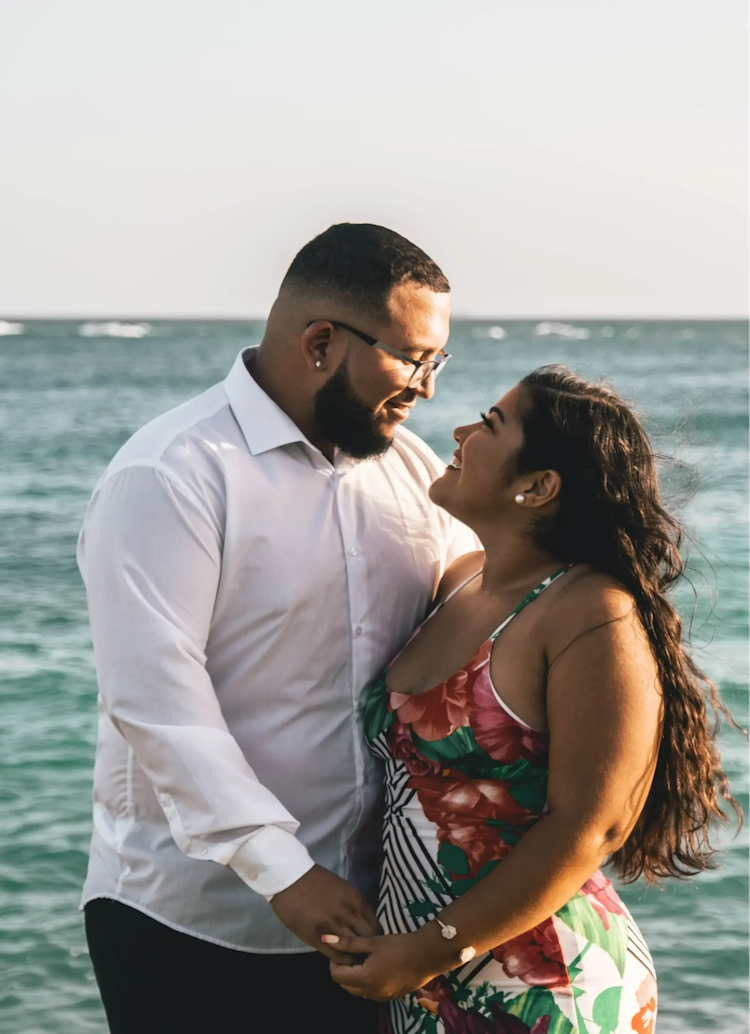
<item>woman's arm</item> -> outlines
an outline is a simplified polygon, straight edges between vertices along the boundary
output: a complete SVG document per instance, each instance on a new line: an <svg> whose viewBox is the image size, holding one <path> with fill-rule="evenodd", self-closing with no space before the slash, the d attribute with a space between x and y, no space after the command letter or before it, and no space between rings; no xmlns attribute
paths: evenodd
<svg viewBox="0 0 750 1034"><path fill-rule="evenodd" d="M354 952L373 951L362 966L332 968L336 980L369 997L397 997L458 964L458 951L471 945L479 954L538 925L566 904L609 855L625 842L646 800L657 757L661 722L661 700L655 664L644 632L625 593L597 582L592 589L583 581L563 612L557 608L550 613L557 626L550 638L547 694L550 735L548 811L488 876L440 913L441 922L457 928L455 940L443 939L439 925L431 921L414 934L367 940L348 940L339 947Z"/></svg>

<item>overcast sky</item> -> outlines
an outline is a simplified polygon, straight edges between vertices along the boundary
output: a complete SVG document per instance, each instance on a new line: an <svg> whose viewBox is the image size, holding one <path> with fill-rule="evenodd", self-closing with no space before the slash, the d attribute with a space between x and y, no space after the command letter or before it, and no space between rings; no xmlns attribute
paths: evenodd
<svg viewBox="0 0 750 1034"><path fill-rule="evenodd" d="M747 313L747 14L742 0L315 0L0 0L0 316L264 316L295 250L334 221L382 222L414 240L439 262L453 283L455 312L468 316L741 316Z"/></svg>

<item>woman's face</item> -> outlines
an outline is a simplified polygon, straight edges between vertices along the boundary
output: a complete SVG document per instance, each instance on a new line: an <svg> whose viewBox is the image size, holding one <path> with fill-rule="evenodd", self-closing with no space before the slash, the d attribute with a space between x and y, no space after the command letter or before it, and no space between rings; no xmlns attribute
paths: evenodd
<svg viewBox="0 0 750 1034"><path fill-rule="evenodd" d="M518 412L523 389L517 385L497 402L475 423L456 428L453 435L457 445L452 462L443 475L432 484L429 494L432 501L471 526L487 515L494 520L513 503L516 492L512 460L524 440Z"/></svg>

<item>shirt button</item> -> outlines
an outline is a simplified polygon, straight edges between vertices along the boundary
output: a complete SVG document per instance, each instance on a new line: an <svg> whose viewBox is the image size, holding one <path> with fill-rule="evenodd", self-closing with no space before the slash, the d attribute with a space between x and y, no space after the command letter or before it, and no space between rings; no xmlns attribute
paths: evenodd
<svg viewBox="0 0 750 1034"><path fill-rule="evenodd" d="M357 550L355 547L352 547L350 551L350 552L352 556L356 556L358 551Z"/></svg>
<svg viewBox="0 0 750 1034"><path fill-rule="evenodd" d="M249 870L247 874L248 879L253 880L251 881L257 880L259 876L258 872L254 870Z"/></svg>
<svg viewBox="0 0 750 1034"><path fill-rule="evenodd" d="M355 630L355 635L358 637L362 635L363 633L363 629L359 626L357 626Z"/></svg>

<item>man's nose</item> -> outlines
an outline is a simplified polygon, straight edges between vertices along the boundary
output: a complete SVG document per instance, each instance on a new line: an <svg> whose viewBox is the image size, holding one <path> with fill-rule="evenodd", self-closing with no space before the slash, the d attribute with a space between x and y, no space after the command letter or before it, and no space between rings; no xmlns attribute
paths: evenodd
<svg viewBox="0 0 750 1034"><path fill-rule="evenodd" d="M417 384L410 386L414 393L420 397L426 399L431 399L435 393L435 378L433 373L426 377L422 381Z"/></svg>

